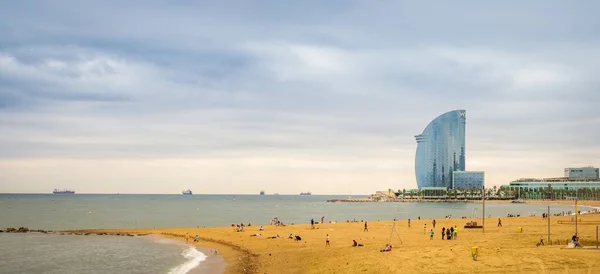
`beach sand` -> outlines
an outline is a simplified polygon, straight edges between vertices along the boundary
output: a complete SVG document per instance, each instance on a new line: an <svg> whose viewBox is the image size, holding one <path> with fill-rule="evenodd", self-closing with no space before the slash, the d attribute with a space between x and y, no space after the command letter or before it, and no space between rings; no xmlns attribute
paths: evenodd
<svg viewBox="0 0 600 274"><path fill-rule="evenodd" d="M497 227L498 218L494 217L485 219L485 233L480 229L464 229L464 224L471 219L438 219L433 240L429 240L429 231L432 227L432 219L412 220L410 229L406 220L368 222L369 232L363 232L364 223L328 223L316 225L316 229L311 229L310 224L299 224L280 227L264 225L266 231L258 232L258 226L247 227L245 232L237 232L231 227L151 229L93 230L99 232L151 233L171 237L187 234L201 236L201 242L197 245L210 249L217 249L227 264L225 273L418 273L522 273L526 272L547 273L600 273L600 249L595 249L596 237L596 226L600 225L600 214L582 214L578 229L584 249L566 249L567 242L575 232L575 224L559 224L558 221L569 222L573 216L551 217L551 232L552 246L547 241L547 219L536 217L502 218L503 227ZM457 226L459 230L457 240L442 240L440 235L442 227ZM475 262L470 253L473 246L479 246L479 257ZM379 252L390 240L391 235L392 252ZM299 242L287 239L290 233L303 237ZM331 238L331 247L324 246L327 233ZM352 247L352 240L362 243L365 247ZM544 238L545 246L535 247L540 238ZM266 239L278 234L282 239ZM427 232L423 232L423 224L427 224ZM395 222L396 232L390 229ZM250 237L255 233L262 233L257 237ZM517 232L517 227L521 227L523 232ZM473 221L482 223L482 218Z"/></svg>

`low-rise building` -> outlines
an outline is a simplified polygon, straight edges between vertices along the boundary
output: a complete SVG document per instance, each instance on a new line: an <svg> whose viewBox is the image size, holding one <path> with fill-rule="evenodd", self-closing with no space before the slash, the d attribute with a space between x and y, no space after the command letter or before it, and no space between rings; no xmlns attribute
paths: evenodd
<svg viewBox="0 0 600 274"><path fill-rule="evenodd" d="M473 189L482 189L485 184L484 179L484 171L455 171L451 174L453 174L453 184L452 189L462 190Z"/></svg>

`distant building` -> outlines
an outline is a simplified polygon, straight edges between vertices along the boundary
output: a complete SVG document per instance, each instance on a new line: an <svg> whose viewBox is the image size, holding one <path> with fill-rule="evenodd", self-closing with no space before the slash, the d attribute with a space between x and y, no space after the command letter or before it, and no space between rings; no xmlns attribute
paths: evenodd
<svg viewBox="0 0 600 274"><path fill-rule="evenodd" d="M588 167L586 168L565 168L565 177L537 179L533 178L523 178L510 182L509 185L504 185L503 188L509 191L513 191L517 193L525 193L526 198L541 199L554 198L561 199L571 197L575 195L581 197L594 199L598 198L595 191L600 191L600 178L598 178L598 168ZM554 194L549 194L550 191ZM554 197L549 196L554 195Z"/></svg>
<svg viewBox="0 0 600 274"><path fill-rule="evenodd" d="M564 176L567 178L572 179L600 179L599 168L595 168L590 166L591 167L573 168L565 168L564 172Z"/></svg>
<svg viewBox="0 0 600 274"><path fill-rule="evenodd" d="M484 185L484 172L480 171L453 171L453 184L452 188L461 190L472 189L482 189Z"/></svg>
<svg viewBox="0 0 600 274"><path fill-rule="evenodd" d="M465 138L466 110L454 110L443 114L434 119L428 124L423 133L415 136L417 143L417 148L415 160L415 171L417 182L419 189L426 187L437 187L452 188L453 185L452 180L454 171L465 171Z"/></svg>

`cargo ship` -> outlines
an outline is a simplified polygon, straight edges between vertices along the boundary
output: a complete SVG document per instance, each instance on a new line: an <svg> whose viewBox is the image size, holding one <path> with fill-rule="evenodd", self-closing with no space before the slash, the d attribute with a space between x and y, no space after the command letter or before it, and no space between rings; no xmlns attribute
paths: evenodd
<svg viewBox="0 0 600 274"><path fill-rule="evenodd" d="M263 190L261 190L260 193L260 195L265 195L265 191Z"/></svg>
<svg viewBox="0 0 600 274"><path fill-rule="evenodd" d="M66 189L62 190L58 189L54 189L53 192L53 194L75 194L75 191L70 190Z"/></svg>
<svg viewBox="0 0 600 274"><path fill-rule="evenodd" d="M182 194L185 195L192 195L193 194L191 190L189 189L182 191Z"/></svg>
<svg viewBox="0 0 600 274"><path fill-rule="evenodd" d="M309 191L310 192L301 192L300 195L311 195L313 194Z"/></svg>

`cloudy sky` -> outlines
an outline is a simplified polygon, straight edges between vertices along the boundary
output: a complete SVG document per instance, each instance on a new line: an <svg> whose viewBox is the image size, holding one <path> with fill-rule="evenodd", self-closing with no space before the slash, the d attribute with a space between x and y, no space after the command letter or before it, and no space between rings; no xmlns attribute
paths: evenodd
<svg viewBox="0 0 600 274"><path fill-rule="evenodd" d="M600 5L599 1L306 1L78 1L74 0L34 1L1 1L0 7L0 192L47 192L55 188L72 188L81 193L176 193L188 187L198 193L256 193L260 190L293 194L308 190L320 194L369 194L377 190L415 188L414 161L417 134L437 115L453 109L467 109L467 170L485 170L487 186L501 185L519 177L559 177L567 166L600 165Z"/></svg>

